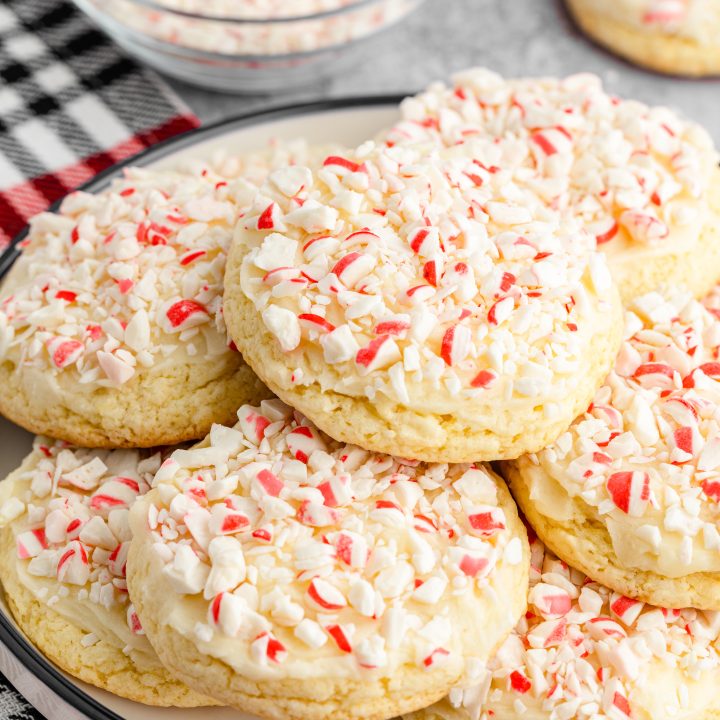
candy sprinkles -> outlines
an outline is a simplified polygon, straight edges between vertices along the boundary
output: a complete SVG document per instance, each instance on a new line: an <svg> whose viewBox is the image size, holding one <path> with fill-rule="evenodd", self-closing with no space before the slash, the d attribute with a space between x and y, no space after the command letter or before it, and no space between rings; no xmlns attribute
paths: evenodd
<svg viewBox="0 0 720 720"><path fill-rule="evenodd" d="M409 688L422 676L426 691L440 694L486 659L523 610L523 577L526 554L525 532L499 478L481 465L429 465L372 453L333 441L284 404L272 399L259 407L243 406L234 429L216 425L205 443L195 449L176 451L161 467L155 478L155 489L132 512L131 524L136 537L130 560L130 589L143 608L154 646L180 676L187 672L184 658L172 658L161 648L176 644L167 635L179 634L210 660L200 682L217 697L239 707L244 700L220 686L228 669L260 685L302 678L357 684L358 701L366 702L390 676L407 675ZM389 692L397 713L419 703L399 690ZM462 634L455 630L468 617L475 618ZM213 678L214 662L222 663L224 671ZM247 705L262 713L265 705Z"/></svg>
<svg viewBox="0 0 720 720"><path fill-rule="evenodd" d="M405 99L401 105L403 120L380 137L389 145L413 145L427 141L449 147L464 147L467 155L511 174L543 199L545 204L577 220L593 236L598 249L606 254L625 301L670 282L690 285L699 298L710 290L720 273L720 257L713 251L718 239L714 234L718 221L718 154L707 131L667 108L647 106L637 101L620 99L605 92L599 78L586 74L559 79L548 78L507 80L482 68L459 73L450 87L435 83L424 93Z"/></svg>
<svg viewBox="0 0 720 720"><path fill-rule="evenodd" d="M720 657L717 646L720 623L718 613L691 609L669 610L657 608L612 592L557 559L537 539L531 542L529 610L489 663L484 684L473 688L453 690L444 702L408 716L404 720L500 720L504 718L546 718L554 720L625 720L632 718L708 717L720 707L715 690L720 674Z"/></svg>
<svg viewBox="0 0 720 720"><path fill-rule="evenodd" d="M720 609L716 587L720 564L720 536L718 532L720 488L720 444L718 427L720 323L717 316L719 303L717 290L701 303L680 292L644 295L631 306L626 319L626 338L613 371L586 412L552 446L517 463L517 482L529 488L529 498L536 498L536 511L562 524L580 514L601 526L609 541L608 568L604 571L594 567L593 549L562 549L551 526L541 536L572 564L592 568L589 572L612 588L654 603ZM632 572L646 572L657 581L635 587ZM691 582L694 575L704 581Z"/></svg>
<svg viewBox="0 0 720 720"><path fill-rule="evenodd" d="M585 378L603 375L616 349L611 323L619 308L606 264L588 234L547 207L542 197L496 166L471 159L463 152L426 150L424 146L383 147L368 143L353 153L327 157L316 173L299 167L273 172L242 221L245 230L235 240L227 276L226 316L234 340L260 377L276 392L298 405L320 426L378 451L398 451L428 460L459 461L473 458L515 456L529 445L544 443L536 437L577 412L571 404L586 395ZM258 352L246 318L255 312L261 319L271 360ZM371 405L373 409L359 423L340 426L328 409L331 403L340 412L359 412ZM587 355L598 334L605 336L593 357ZM404 413L406 423L393 421ZM379 428L387 422L389 435Z"/></svg>
<svg viewBox="0 0 720 720"><path fill-rule="evenodd" d="M529 79L507 80L487 70L479 69L457 74L451 87L436 84L424 93L405 99L402 104L403 120L385 135L387 144L413 144L431 139L447 146L468 144L473 153L490 154L501 169L524 170L523 178L539 195L552 200L553 207L576 214L601 247L621 235L629 242L653 245L669 239L672 227L689 225L699 213L696 203L706 193L714 174L717 154L706 130L663 107L652 108L633 100L624 100L605 93L598 76L578 75L562 79Z"/></svg>

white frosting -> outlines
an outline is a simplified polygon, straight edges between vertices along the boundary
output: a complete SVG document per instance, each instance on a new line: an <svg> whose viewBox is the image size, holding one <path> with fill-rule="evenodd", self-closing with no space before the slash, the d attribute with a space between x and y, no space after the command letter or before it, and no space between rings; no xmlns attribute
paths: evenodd
<svg viewBox="0 0 720 720"><path fill-rule="evenodd" d="M430 465L378 455L332 441L279 401L272 400L258 408L243 406L233 429L215 425L205 447L173 453L155 477L155 490L131 513L131 525L137 536L150 534L155 578L164 576L170 595L158 583L147 587L164 621L197 645L200 652L223 661L248 678L317 677L389 677L406 665L464 675L469 664L486 661L503 632L511 630L517 607L510 584L518 581L525 540L510 530L497 491L498 479L482 467Z"/></svg>

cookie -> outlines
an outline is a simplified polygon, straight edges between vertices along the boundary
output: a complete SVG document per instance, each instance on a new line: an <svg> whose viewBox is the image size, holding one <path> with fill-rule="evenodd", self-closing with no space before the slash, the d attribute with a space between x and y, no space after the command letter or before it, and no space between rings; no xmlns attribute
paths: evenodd
<svg viewBox="0 0 720 720"><path fill-rule="evenodd" d="M597 77L587 74L563 78L505 79L484 69L473 69L457 75L452 86L435 85L402 103L403 120L380 137L391 145L422 142L465 148L466 154L488 166L507 167L554 208L577 219L594 236L597 248L606 254L615 279L625 302L665 284L684 285L702 298L720 278L720 176L717 153L708 134L696 124L663 107L649 107L637 101L620 99L606 93ZM604 3L610 13L617 3Z"/></svg>
<svg viewBox="0 0 720 720"><path fill-rule="evenodd" d="M720 371L720 293L716 291L702 303L679 291L668 291L664 296L654 292L636 300L627 316L626 337L615 367L585 413L550 448L505 465L514 495L542 540L565 561L616 591L662 607L680 608L689 606L720 611L720 443L719 435Z"/></svg>
<svg viewBox="0 0 720 720"><path fill-rule="evenodd" d="M160 452L125 450L110 451L77 449L46 438L36 438L32 453L0 486L0 579L13 616L24 633L49 659L74 677L123 697L151 705L186 707L217 704L184 686L163 667L145 636L127 592L125 566L129 542L128 508L146 489L161 461Z"/></svg>
<svg viewBox="0 0 720 720"><path fill-rule="evenodd" d="M175 452L156 473L154 490L131 510L132 543L128 561L128 585L142 624L165 666L196 690L243 711L278 720L382 720L431 704L484 664L525 610L529 556L525 531L505 485L485 466L429 465L371 453L333 441L280 401L271 399L259 407L243 406L236 427L215 426L201 448Z"/></svg>
<svg viewBox="0 0 720 720"><path fill-rule="evenodd" d="M591 38L611 51L636 64L659 72L694 77L720 75L720 7L711 0L616 0L610 3L599 0L567 0L567 7L580 28Z"/></svg>
<svg viewBox="0 0 720 720"><path fill-rule="evenodd" d="M58 214L44 213L34 218L23 252L0 289L0 412L30 431L57 437L82 447L150 447L204 437L213 422L232 422L238 406L270 395L229 341L222 315L222 283L226 257L237 215L254 194L254 188L275 162L289 163L310 153L305 147L292 145L243 158L218 158L208 164L193 163L177 172L131 169L108 190L96 195L80 192L67 196Z"/></svg>
<svg viewBox="0 0 720 720"><path fill-rule="evenodd" d="M273 391L333 437L372 450L433 462L461 462L510 458L546 446L585 408L610 367L620 341L620 307L602 255L595 253L591 236L547 207L543 199L498 168L467 159L464 153L421 146L383 147L369 143L343 156L328 156L316 171L299 167L277 170L263 187L237 229L226 272L225 317L231 335L252 368Z"/></svg>
<svg viewBox="0 0 720 720"><path fill-rule="evenodd" d="M403 720L552 720L569 719L583 720L612 719L671 720L679 717L711 720L720 714L720 702L716 690L720 675L720 615L693 609L672 610L660 609L612 592L560 561L537 540L531 542L531 575L528 613L489 664L486 676L476 686L456 689L448 698L430 708L405 716Z"/></svg>

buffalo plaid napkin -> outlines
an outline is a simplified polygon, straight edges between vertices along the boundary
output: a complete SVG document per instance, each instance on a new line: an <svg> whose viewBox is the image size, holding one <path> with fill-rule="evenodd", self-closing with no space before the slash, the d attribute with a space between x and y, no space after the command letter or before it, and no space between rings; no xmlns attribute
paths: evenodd
<svg viewBox="0 0 720 720"><path fill-rule="evenodd" d="M0 672L0 717L3 720L43 720L42 716L20 696L13 690L4 676Z"/></svg>
<svg viewBox="0 0 720 720"><path fill-rule="evenodd" d="M0 5L0 251L32 216L106 167L165 138L197 126L198 121L156 74L131 61L68 0L1 0Z"/></svg>

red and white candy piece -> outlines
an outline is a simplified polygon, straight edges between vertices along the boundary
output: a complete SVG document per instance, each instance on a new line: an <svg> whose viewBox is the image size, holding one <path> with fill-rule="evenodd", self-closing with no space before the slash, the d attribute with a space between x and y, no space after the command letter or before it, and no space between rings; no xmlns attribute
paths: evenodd
<svg viewBox="0 0 720 720"><path fill-rule="evenodd" d="M611 474L607 481L607 489L615 506L628 515L635 517L641 517L645 512L650 500L650 480L648 474L640 471L622 471Z"/></svg>
<svg viewBox="0 0 720 720"><path fill-rule="evenodd" d="M164 312L164 319L161 319L161 324L167 332L179 332L206 323L210 317L206 307L202 304L192 299L184 299L173 302Z"/></svg>
<svg viewBox="0 0 720 720"><path fill-rule="evenodd" d="M572 149L572 137L568 130L560 126L542 129L530 136L530 140L532 149L537 152L539 156L549 157L559 153L569 153Z"/></svg>
<svg viewBox="0 0 720 720"><path fill-rule="evenodd" d="M286 439L289 452L296 459L306 464L314 451L324 451L326 448L316 431L308 426L299 426L288 434Z"/></svg>
<svg viewBox="0 0 720 720"><path fill-rule="evenodd" d="M483 537L491 537L506 529L506 519L503 509L493 506L476 506L468 515L469 530L471 534Z"/></svg>
<svg viewBox="0 0 720 720"><path fill-rule="evenodd" d="M640 615L645 605L640 601L626 597L617 593L613 593L610 599L610 608L613 614L617 616L625 625L629 627L633 625Z"/></svg>
<svg viewBox="0 0 720 720"><path fill-rule="evenodd" d="M431 258L440 252L440 243L438 229L424 226L413 231L408 235L407 240L413 252L423 257Z"/></svg>
<svg viewBox="0 0 720 720"><path fill-rule="evenodd" d="M21 560L38 556L42 551L48 547L48 543L45 534L44 528L39 528L34 530L24 532L18 535L16 539L16 545L17 555Z"/></svg>
<svg viewBox="0 0 720 720"><path fill-rule="evenodd" d="M275 636L268 632L263 632L250 644L250 651L252 656L258 664L267 664L268 661L274 663L279 664L285 661L287 657L287 649Z"/></svg>
<svg viewBox="0 0 720 720"><path fill-rule="evenodd" d="M71 541L61 553L59 557L56 571L58 580L63 583L67 583L77 585L85 585L89 579L90 571L87 553L82 543L78 541Z"/></svg>
<svg viewBox="0 0 720 720"><path fill-rule="evenodd" d="M529 596L529 602L537 608L545 618L551 619L565 616L572 609L572 599L568 592L564 589L544 582L540 582L531 589Z"/></svg>
<svg viewBox="0 0 720 720"><path fill-rule="evenodd" d="M628 232L634 240L644 243L654 243L667 237L669 233L669 229L666 224L657 218L644 212L636 211L625 211L620 216L618 221Z"/></svg>
<svg viewBox="0 0 720 720"><path fill-rule="evenodd" d="M367 541L361 534L344 530L336 533L331 533L326 536L329 543L335 546L337 557L341 562L351 567L357 568L361 568L366 566L368 560L369 550Z"/></svg>
<svg viewBox="0 0 720 720"><path fill-rule="evenodd" d="M59 369L63 369L77 362L83 354L85 347L83 343L77 340L68 339L61 336L57 336L46 342L46 346L52 360L54 366Z"/></svg>
<svg viewBox="0 0 720 720"><path fill-rule="evenodd" d="M323 163L323 167L329 169L340 176L344 176L348 173L367 172L367 168L364 163L358 163L345 157L332 155L326 158Z"/></svg>
<svg viewBox="0 0 720 720"><path fill-rule="evenodd" d="M343 257L335 264L331 270L345 286L351 288L356 285L372 271L376 264L376 260L374 256L365 253L351 252Z"/></svg>
<svg viewBox="0 0 720 720"><path fill-rule="evenodd" d="M310 583L308 590L308 596L317 606L324 610L339 610L347 606L347 602L342 592L328 582L319 578L315 578Z"/></svg>
<svg viewBox="0 0 720 720"><path fill-rule="evenodd" d="M444 334L441 345L441 356L447 365L452 366L456 366L462 362L469 354L471 347L471 331L467 326L460 324L456 324L447 329Z"/></svg>
<svg viewBox="0 0 720 720"><path fill-rule="evenodd" d="M361 375L365 375L385 367L401 359L401 354L398 346L394 339L389 335L383 335L372 340L364 347L360 348L357 352L355 359L358 371Z"/></svg>
<svg viewBox="0 0 720 720"><path fill-rule="evenodd" d="M237 414L242 432L248 440L256 444L260 444L264 437L265 430L271 423L269 419L257 411L257 409L249 405L244 405L239 409Z"/></svg>

